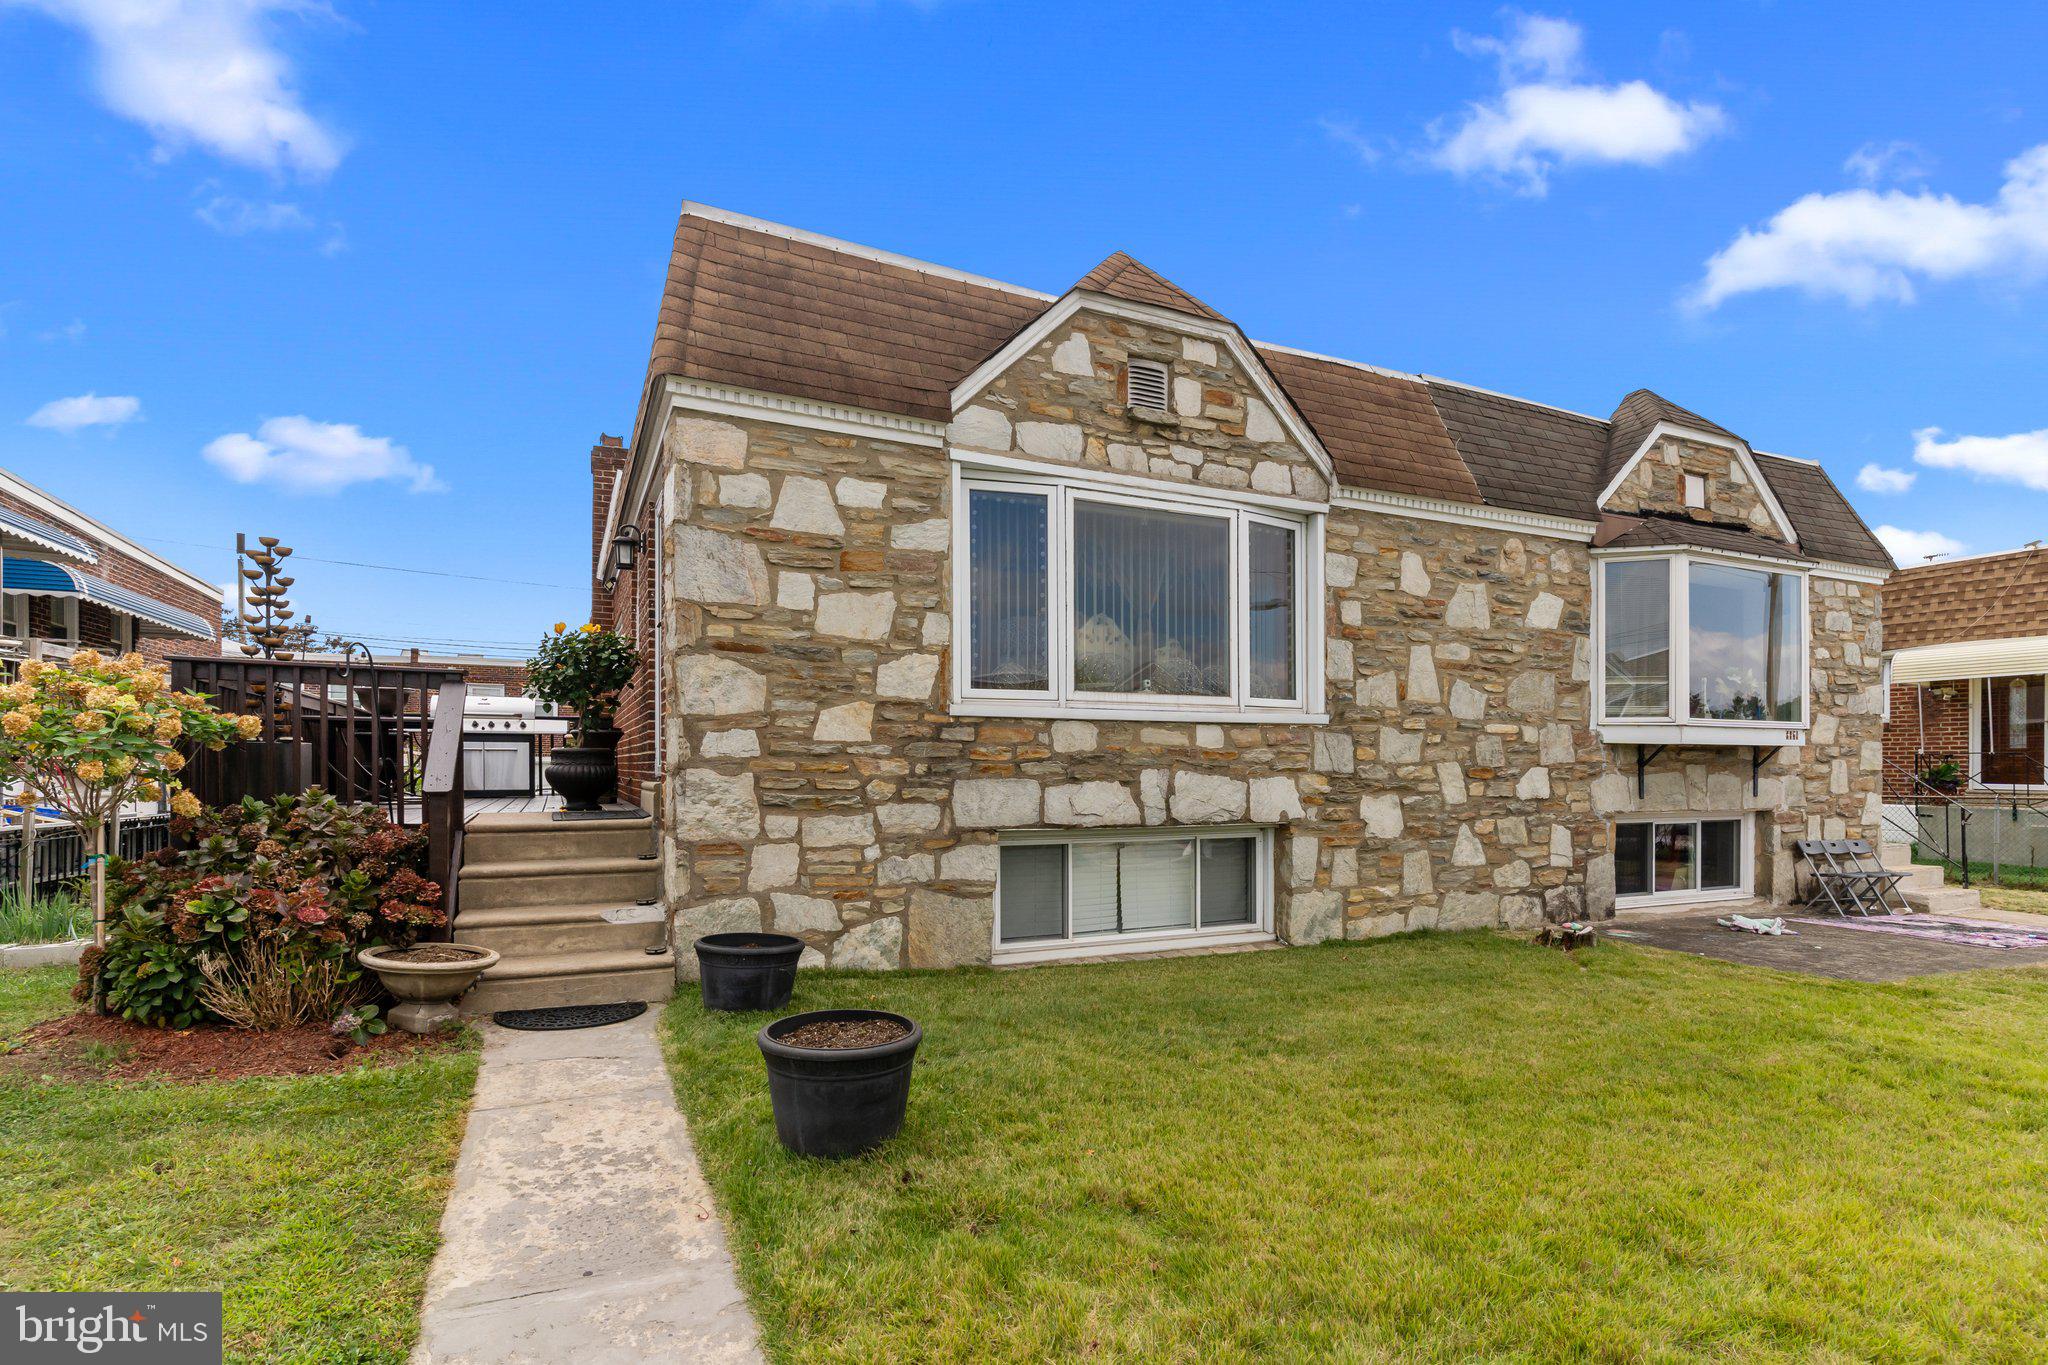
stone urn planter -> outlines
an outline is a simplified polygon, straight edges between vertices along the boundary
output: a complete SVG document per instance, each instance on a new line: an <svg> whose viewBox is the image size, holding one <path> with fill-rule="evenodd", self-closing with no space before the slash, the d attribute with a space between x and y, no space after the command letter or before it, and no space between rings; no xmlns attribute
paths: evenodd
<svg viewBox="0 0 2048 1365"><path fill-rule="evenodd" d="M581 812L598 811L617 790L617 768L615 748L591 743L556 748L549 757L545 770L545 778L549 786L561 796L566 810Z"/></svg>
<svg viewBox="0 0 2048 1365"><path fill-rule="evenodd" d="M719 1011L768 1011L782 1008L790 1000L804 943L794 936L764 932L732 932L701 936L694 944L700 975L700 986L703 1008Z"/></svg>
<svg viewBox="0 0 2048 1365"><path fill-rule="evenodd" d="M460 1018L454 1002L486 970L498 962L500 956L495 950L466 944L430 942L403 949L363 949L356 955L359 963L375 973L387 991L400 1002L386 1015L389 1024L416 1034L431 1033L451 1025Z"/></svg>
<svg viewBox="0 0 2048 1365"><path fill-rule="evenodd" d="M765 1059L777 1137L786 1148L799 1155L830 1158L854 1155L881 1145L900 1131L906 1113L915 1054L923 1036L920 1026L905 1016L869 1008L810 1011L777 1020L758 1031L757 1044Z"/></svg>

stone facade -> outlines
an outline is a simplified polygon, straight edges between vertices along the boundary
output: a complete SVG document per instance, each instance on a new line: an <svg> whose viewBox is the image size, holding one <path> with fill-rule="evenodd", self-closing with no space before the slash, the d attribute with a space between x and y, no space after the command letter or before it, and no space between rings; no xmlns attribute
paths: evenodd
<svg viewBox="0 0 2048 1365"><path fill-rule="evenodd" d="M1607 511L1626 514L1649 511L1684 515L1693 519L1744 528L1779 540L1784 537L1740 458L1728 448L1666 436L1644 454L1604 505ZM1702 477L1707 500L1704 507L1686 507L1682 489L1686 473Z"/></svg>
<svg viewBox="0 0 2048 1365"><path fill-rule="evenodd" d="M666 420L656 483L664 492L662 819L667 893L679 943L709 931L774 928L806 939L806 963L873 968L945 966L990 960L999 831L1255 824L1272 829L1274 931L1293 944L1425 928L1520 927L1612 910L1612 817L1633 812L1754 813L1761 894L1790 893L1790 837L1865 832L1876 820L1880 706L1875 587L1813 578L1812 743L1775 756L1752 792L1748 749L1667 749L1637 796L1633 749L1602 745L1592 725L1591 557L1585 543L1377 511L1337 496L1224 344L1085 310L964 404L947 435L953 449L1212 488L1282 494L1327 506L1323 610L1328 723L1196 723L1156 719L953 716L947 707L952 620L948 451L928 444L681 410ZM1170 366L1171 412L1133 412L1121 404L1123 366L1134 355ZM1722 464L1718 499L1748 521L1762 503Z"/></svg>

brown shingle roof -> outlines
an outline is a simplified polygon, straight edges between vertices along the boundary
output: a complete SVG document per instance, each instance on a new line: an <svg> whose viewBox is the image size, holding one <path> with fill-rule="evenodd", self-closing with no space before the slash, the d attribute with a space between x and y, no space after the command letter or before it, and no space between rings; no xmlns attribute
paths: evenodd
<svg viewBox="0 0 2048 1365"><path fill-rule="evenodd" d="M1340 361L1259 347L1258 354L1321 440L1341 483L1471 504L1482 501L1480 489L1429 400L1427 388L1416 380L1382 374Z"/></svg>
<svg viewBox="0 0 2048 1365"><path fill-rule="evenodd" d="M2030 549L1966 560L1903 568L1887 581L1882 600L1883 640L1886 650L1927 645L2048 635L2048 549Z"/></svg>
<svg viewBox="0 0 2048 1365"><path fill-rule="evenodd" d="M679 223L648 375L675 374L739 387L942 421L951 418L950 391L955 384L1046 307L1043 297L972 282L686 213Z"/></svg>
<svg viewBox="0 0 2048 1365"><path fill-rule="evenodd" d="M1221 314L1120 250L1111 255L1076 282L1074 288L1193 314L1219 321L1228 321Z"/></svg>
<svg viewBox="0 0 2048 1365"><path fill-rule="evenodd" d="M1606 425L1594 419L1476 389L1438 381L1427 382L1428 395L1489 506L1592 521Z"/></svg>
<svg viewBox="0 0 2048 1365"><path fill-rule="evenodd" d="M1741 439L1717 424L1646 389L1636 389L1625 396L1611 416L1599 486L1603 488L1614 479L1659 422L1667 422L1737 441Z"/></svg>
<svg viewBox="0 0 2048 1365"><path fill-rule="evenodd" d="M1757 555L1779 559L1810 561L1811 557L1789 546L1781 540L1743 528L1714 523L1695 522L1685 517L1603 515L1591 543L1597 548L1656 548L1676 546Z"/></svg>
<svg viewBox="0 0 2048 1365"><path fill-rule="evenodd" d="M652 401L654 379L669 375L938 421L951 419L951 390L1051 305L1048 295L688 205L679 222L650 358L643 405ZM1594 521L1598 491L1635 446L1659 419L1727 436L1725 429L1644 389L1629 394L1610 422L1454 384L1266 347L1258 351L1286 397L1322 440L1341 482L1355 487ZM1822 559L1889 568L1890 560L1826 475L1815 466L1759 456L1759 466L1797 528L1805 551ZM1229 323L1215 310L1120 251L1085 275L1076 287Z"/></svg>
<svg viewBox="0 0 2048 1365"><path fill-rule="evenodd" d="M1793 526L1803 550L1818 560L1889 570L1894 561L1821 466L1784 457L1752 453L1760 472Z"/></svg>

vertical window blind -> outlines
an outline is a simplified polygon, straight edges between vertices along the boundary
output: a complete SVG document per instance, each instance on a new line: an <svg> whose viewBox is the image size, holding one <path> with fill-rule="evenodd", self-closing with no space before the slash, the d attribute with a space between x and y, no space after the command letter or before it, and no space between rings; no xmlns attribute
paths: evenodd
<svg viewBox="0 0 2048 1365"><path fill-rule="evenodd" d="M1074 508L1074 633L1073 684L1076 691L1226 697L1230 692L1230 524L1229 520L1081 500Z"/></svg>
<svg viewBox="0 0 2048 1365"><path fill-rule="evenodd" d="M970 495L969 591L971 600L971 681L975 688L1045 691L1049 686L1048 634L1048 497L1044 494L976 489Z"/></svg>

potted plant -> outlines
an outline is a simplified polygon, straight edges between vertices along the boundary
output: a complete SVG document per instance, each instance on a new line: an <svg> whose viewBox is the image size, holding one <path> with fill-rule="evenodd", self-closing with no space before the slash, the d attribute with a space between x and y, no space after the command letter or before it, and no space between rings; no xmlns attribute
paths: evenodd
<svg viewBox="0 0 2048 1365"><path fill-rule="evenodd" d="M495 950L475 945L429 941L404 948L365 948L356 955L359 963L375 973L387 991L400 1002L385 1016L390 1024L416 1034L432 1033L455 1023L459 1017L454 1001L501 957Z"/></svg>
<svg viewBox="0 0 2048 1365"><path fill-rule="evenodd" d="M1955 760L1945 760L1925 767L1919 775L1920 781L1926 785L1946 794L1953 794L1961 787L1962 771L1960 766Z"/></svg>
<svg viewBox="0 0 2048 1365"><path fill-rule="evenodd" d="M804 944L794 936L764 932L732 932L700 936L695 942L703 1007L711 1010L740 1012L777 1010L789 1002Z"/></svg>
<svg viewBox="0 0 2048 1365"><path fill-rule="evenodd" d="M617 787L616 747L618 734L611 726L611 711L638 668L638 654L622 635L589 622L573 630L559 621L528 662L528 694L576 714L576 745L555 748L545 770L545 778L571 811L597 811Z"/></svg>
<svg viewBox="0 0 2048 1365"><path fill-rule="evenodd" d="M907 1017L884 1011L858 1008L805 1012L777 1020L758 1031L757 1044L765 1059L778 1140L791 1151L804 1156L843 1157L871 1150L899 1132L906 1114L914 1057L923 1035L920 1027Z"/></svg>

